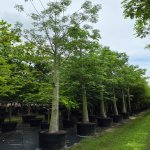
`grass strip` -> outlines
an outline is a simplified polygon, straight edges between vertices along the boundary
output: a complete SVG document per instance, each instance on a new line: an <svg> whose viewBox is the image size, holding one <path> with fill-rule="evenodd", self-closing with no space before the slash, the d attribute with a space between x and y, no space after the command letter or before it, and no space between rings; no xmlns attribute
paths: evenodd
<svg viewBox="0 0 150 150"><path fill-rule="evenodd" d="M71 148L69 149L72 150L150 150L150 111L146 111L146 112L140 114L137 118L133 120L129 120L128 123L122 125L118 127L109 129L109 130L103 133L101 133L93 137L87 138L82 140L82 141Z"/></svg>

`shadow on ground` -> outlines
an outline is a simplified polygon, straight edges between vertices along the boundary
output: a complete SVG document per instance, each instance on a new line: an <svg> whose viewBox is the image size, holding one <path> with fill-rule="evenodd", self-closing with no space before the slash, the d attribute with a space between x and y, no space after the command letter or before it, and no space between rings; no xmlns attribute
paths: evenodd
<svg viewBox="0 0 150 150"><path fill-rule="evenodd" d="M0 150L39 150L39 147L38 134L40 130L39 128L32 128L28 125L23 124L19 124L16 131L11 132L7 133L0 133ZM76 137L76 133L75 129L70 129L68 130L67 130L66 147L70 147L71 146L75 143L78 143L81 139L81 137L77 136Z"/></svg>

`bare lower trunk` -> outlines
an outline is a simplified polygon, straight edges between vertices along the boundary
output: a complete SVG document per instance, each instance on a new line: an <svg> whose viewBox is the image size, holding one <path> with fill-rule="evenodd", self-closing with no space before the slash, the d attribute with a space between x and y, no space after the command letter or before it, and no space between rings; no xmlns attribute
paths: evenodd
<svg viewBox="0 0 150 150"><path fill-rule="evenodd" d="M113 101L114 109L114 114L117 115L118 115L118 111L116 101L117 100Z"/></svg>
<svg viewBox="0 0 150 150"><path fill-rule="evenodd" d="M118 115L118 110L116 101L115 90L112 91L114 91L113 94L114 94L113 99L114 112L115 115Z"/></svg>
<svg viewBox="0 0 150 150"><path fill-rule="evenodd" d="M9 108L9 121L11 121L12 115L12 101Z"/></svg>
<svg viewBox="0 0 150 150"><path fill-rule="evenodd" d="M39 106L35 105L35 114L38 115L38 111L37 107Z"/></svg>
<svg viewBox="0 0 150 150"><path fill-rule="evenodd" d="M92 103L90 106L90 110L89 110L91 115L94 115L94 107Z"/></svg>
<svg viewBox="0 0 150 150"><path fill-rule="evenodd" d="M50 109L48 109L48 123L50 123Z"/></svg>
<svg viewBox="0 0 150 150"><path fill-rule="evenodd" d="M128 103L128 111L131 112L131 104L130 95L130 91L129 87L127 91Z"/></svg>
<svg viewBox="0 0 150 150"><path fill-rule="evenodd" d="M133 111L131 109L131 102L132 101L128 100L128 112L129 112Z"/></svg>
<svg viewBox="0 0 150 150"><path fill-rule="evenodd" d="M107 117L105 107L103 95L103 92L101 92L100 95L100 116L103 116L101 117L106 118Z"/></svg>
<svg viewBox="0 0 150 150"><path fill-rule="evenodd" d="M122 89L122 113L126 113L127 112L125 99L124 91Z"/></svg>
<svg viewBox="0 0 150 150"><path fill-rule="evenodd" d="M109 107L107 103L105 103L105 109L106 115L107 117L108 107Z"/></svg>
<svg viewBox="0 0 150 150"><path fill-rule="evenodd" d="M58 132L59 130L59 71L57 59L54 60L53 73L53 86L52 84L53 92L52 104L51 117L49 131L51 133Z"/></svg>
<svg viewBox="0 0 150 150"><path fill-rule="evenodd" d="M23 113L23 108L24 104L22 102L21 104L21 115L23 115L24 111Z"/></svg>
<svg viewBox="0 0 150 150"><path fill-rule="evenodd" d="M83 115L83 123L89 123L88 110L87 102L86 91L85 86L86 85L82 84L82 101Z"/></svg>
<svg viewBox="0 0 150 150"><path fill-rule="evenodd" d="M28 108L28 115L32 114L31 113L31 105L29 103Z"/></svg>
<svg viewBox="0 0 150 150"><path fill-rule="evenodd" d="M71 112L70 107L68 110L67 119L70 120L70 114Z"/></svg>

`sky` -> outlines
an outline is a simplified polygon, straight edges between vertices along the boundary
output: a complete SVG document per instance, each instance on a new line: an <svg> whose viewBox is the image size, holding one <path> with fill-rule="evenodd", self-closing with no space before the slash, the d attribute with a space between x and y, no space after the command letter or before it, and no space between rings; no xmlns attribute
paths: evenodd
<svg viewBox="0 0 150 150"><path fill-rule="evenodd" d="M120 52L126 52L129 57L129 63L135 65L139 65L140 68L144 68L147 69L147 76L150 76L150 51L147 49L145 49L146 44L150 43L150 37L148 37L144 39L136 38L134 28L134 21L129 19L124 19L123 14L123 9L121 5L121 0L92 0L93 3L102 5L102 9L99 14L99 21L96 25L95 27L100 30L101 36L102 37L100 41L101 45L108 46L113 50ZM24 3L23 1L25 0L0 0L1 3L0 8L0 19L4 19L5 20L9 23L13 24L17 21L22 22L25 26L25 27L29 26L30 21L24 14L20 13L14 8L15 4L24 4L26 12L32 12L33 8L29 3ZM69 8L69 12L76 10L77 10L84 1L85 0L72 0L72 5L70 9ZM38 0L35 0L35 4L38 9L42 9ZM43 3L47 2L48 0L43 0Z"/></svg>

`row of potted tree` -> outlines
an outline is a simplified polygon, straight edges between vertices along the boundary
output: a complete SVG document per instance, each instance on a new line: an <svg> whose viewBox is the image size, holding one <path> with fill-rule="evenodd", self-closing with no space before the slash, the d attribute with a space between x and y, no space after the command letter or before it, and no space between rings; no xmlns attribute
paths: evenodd
<svg viewBox="0 0 150 150"><path fill-rule="evenodd" d="M59 129L59 103L67 104L66 105L69 111L71 107L77 104L79 108L82 108L82 123L77 124L77 134L90 135L95 129L95 124L89 122L88 106L93 103L96 103L99 99L100 111L100 115L98 119L99 124L105 120L109 124L111 124L112 119L106 117L110 105L114 107L114 111L112 117L115 122L122 119L118 112L117 101L122 103L122 113L124 117L128 117L128 113L131 113L131 104L144 103L144 100L147 100L148 95L142 98L142 101L131 101L132 96L134 96L134 89L138 89L143 88L145 92L148 87L145 77L145 70L141 69L137 66L129 65L127 55L124 53L120 53L110 50L109 47L104 47L99 44L100 37L99 30L93 28L92 24L98 22L98 13L100 9L100 5L93 5L91 1L85 1L79 10L69 15L67 13L67 9L71 4L71 0L62 0L58 2L50 2L40 11L36 9L36 13L32 13L30 16L33 21L33 28L29 29L23 30L21 24L17 23L15 28L11 29L9 24L4 21L0 21L0 31L2 36L0 36L1 45L0 50L0 54L2 61L3 70L1 86L1 99L6 98L13 100L20 101L22 100L27 103L51 103L50 111L51 109L50 125L48 131L43 131L39 133L39 143L41 149L58 149L64 145L66 132ZM16 5L16 8L20 11L24 11L23 5ZM33 2L30 1L32 5L36 8ZM23 39L21 43L21 38Z"/></svg>

